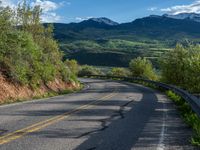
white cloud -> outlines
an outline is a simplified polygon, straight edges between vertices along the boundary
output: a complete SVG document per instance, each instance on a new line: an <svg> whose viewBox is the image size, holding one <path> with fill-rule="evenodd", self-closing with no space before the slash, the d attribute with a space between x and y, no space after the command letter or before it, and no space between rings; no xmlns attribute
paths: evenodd
<svg viewBox="0 0 200 150"><path fill-rule="evenodd" d="M147 10L149 11L155 11L159 8L155 7L152 7Z"/></svg>
<svg viewBox="0 0 200 150"><path fill-rule="evenodd" d="M12 8L14 8L16 5L13 0L0 0L1 2L0 6L3 7L7 7L8 6Z"/></svg>
<svg viewBox="0 0 200 150"><path fill-rule="evenodd" d="M63 18L57 14L56 11L57 10L61 7L67 5L71 5L71 3L66 1L64 1L57 3L50 0L31 0L30 6L33 7L39 5L40 5L43 13L42 14L41 18L43 22L56 22L61 20ZM3 2L0 5L1 7L5 7L10 6L8 7L14 8L18 5L16 4L21 2L21 0L0 0L1 1Z"/></svg>
<svg viewBox="0 0 200 150"><path fill-rule="evenodd" d="M61 20L62 18L62 17L53 12L50 12L46 13L42 14L41 18L42 16L42 21L45 22L57 22Z"/></svg>
<svg viewBox="0 0 200 150"><path fill-rule="evenodd" d="M42 11L43 14L42 14L41 18L43 22L55 22L60 20L61 18L62 17L58 15L55 11L62 6L63 6L63 2L58 3L52 2L54 1L44 0L35 0L35 1L31 3L32 8L33 7L39 5L41 7Z"/></svg>
<svg viewBox="0 0 200 150"><path fill-rule="evenodd" d="M181 13L200 13L200 0L198 0L194 1L192 4L186 5L179 5L167 8L162 9L160 10L169 14L173 14L173 15Z"/></svg>
<svg viewBox="0 0 200 150"><path fill-rule="evenodd" d="M91 16L87 16L89 17L76 17L75 20L80 21L89 20L87 19L95 18Z"/></svg>
<svg viewBox="0 0 200 150"><path fill-rule="evenodd" d="M56 3L51 1L45 0L36 0L36 1L31 3L32 8L33 7L39 5L40 5L41 9L42 7L43 12L46 12L53 11L59 8L59 4Z"/></svg>
<svg viewBox="0 0 200 150"><path fill-rule="evenodd" d="M71 2L63 1L59 3L60 6L69 5L71 5Z"/></svg>

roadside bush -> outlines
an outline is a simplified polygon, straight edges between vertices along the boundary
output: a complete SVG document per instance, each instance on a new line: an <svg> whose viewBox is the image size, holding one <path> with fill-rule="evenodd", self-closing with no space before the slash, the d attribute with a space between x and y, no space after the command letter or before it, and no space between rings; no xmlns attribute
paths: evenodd
<svg viewBox="0 0 200 150"><path fill-rule="evenodd" d="M10 8L0 8L0 73L7 77L9 79L15 82L25 85L31 85L34 89L43 83L47 83L56 79L57 78L61 78L65 81L69 81L75 78L66 67L62 61L62 55L59 50L58 44L53 38L52 32L54 31L52 26L45 27L41 24L40 20L41 10L39 6L32 8L28 5L27 6L25 0L22 6L18 6L17 12L12 11Z"/></svg>
<svg viewBox="0 0 200 150"><path fill-rule="evenodd" d="M130 76L130 73L128 69L122 68L112 68L112 69L109 73L108 71L108 75L113 76L117 76L126 77Z"/></svg>
<svg viewBox="0 0 200 150"><path fill-rule="evenodd" d="M129 66L132 76L133 77L139 77L152 80L157 80L157 76L154 70L151 62L145 58L138 57L138 58L131 60L130 64L129 62Z"/></svg>
<svg viewBox="0 0 200 150"><path fill-rule="evenodd" d="M10 78L23 84L27 84L29 80L33 77L37 68L37 64L38 64L40 60L37 59L42 56L42 52L41 50L34 42L30 34L19 31L10 31L12 32L5 33L6 41L4 41L3 45L0 45L0 49L1 53L2 56L0 62L2 70L6 70L6 76ZM4 45L6 45L6 51L4 46ZM42 65L40 61L40 63L41 67Z"/></svg>
<svg viewBox="0 0 200 150"><path fill-rule="evenodd" d="M79 70L79 66L77 61L75 60L66 60L65 63L66 65L74 75L77 75Z"/></svg>
<svg viewBox="0 0 200 150"><path fill-rule="evenodd" d="M92 66L85 65L83 66L82 66L78 74L80 76L95 75L102 75L102 71L101 73L100 69L98 69Z"/></svg>
<svg viewBox="0 0 200 150"><path fill-rule="evenodd" d="M161 59L160 63L162 75L162 81L167 83L176 85L188 90L188 91L196 93L199 93L200 89L200 46L198 45L189 45L185 47L181 46L183 45L178 44L175 49L170 51Z"/></svg>
<svg viewBox="0 0 200 150"><path fill-rule="evenodd" d="M178 95L177 95L171 91L167 91L167 93L166 93L170 99L174 101L180 111L183 118L188 125L192 128L194 133L191 139L191 142L193 145L200 146L200 119L192 110L188 103L186 103L184 99L183 99Z"/></svg>

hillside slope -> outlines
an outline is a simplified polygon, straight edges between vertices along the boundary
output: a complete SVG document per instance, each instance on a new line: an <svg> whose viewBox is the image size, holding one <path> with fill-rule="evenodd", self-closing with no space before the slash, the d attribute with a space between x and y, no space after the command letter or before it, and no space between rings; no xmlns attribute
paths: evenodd
<svg viewBox="0 0 200 150"><path fill-rule="evenodd" d="M13 99L14 101L20 98L31 98L35 96L39 96L43 94L55 92L55 93L66 88L70 88L71 84L77 81L76 76L70 69L66 67L66 66L62 60L62 54L59 49L59 46L53 37L53 30L52 26L44 27L40 20L40 16L42 11L40 7L36 6L31 8L29 4L24 1L22 5L18 5L17 12L12 9L8 7L0 9L0 76L0 103L4 103L8 99ZM20 26L16 26L16 24L20 24ZM69 87L65 86L69 84Z"/></svg>
<svg viewBox="0 0 200 150"><path fill-rule="evenodd" d="M54 34L55 38L59 41L61 48L67 56L64 57L72 59L76 59L82 64L98 65L115 66L127 66L130 59L138 56L147 57L153 60L154 64L156 64L157 58L161 55L166 51L172 48L179 42L184 43L188 41L200 42L200 23L192 20L184 19L177 19L171 18L164 16L157 16L153 15L148 17L137 19L135 21L128 23L110 25L102 21L98 21L102 18L94 19L90 19L79 23L63 24L54 24Z"/></svg>
<svg viewBox="0 0 200 150"><path fill-rule="evenodd" d="M89 20L78 23L62 24L58 23L54 23L54 28L55 28L54 32L55 36L59 41L72 40L86 40L107 39L119 37L125 40L128 35L130 40L145 38L149 39L153 37L155 39L161 40L165 39L168 40L172 39L173 40L177 39L177 37L181 40L187 38L200 38L200 23L190 20L185 20L175 19L163 16L157 16L153 15L148 17L137 19L133 22L113 25L106 24L97 22L93 20Z"/></svg>
<svg viewBox="0 0 200 150"><path fill-rule="evenodd" d="M77 83L73 82L65 82L59 79L55 79L55 80L50 82L47 84L42 84L36 89L34 89L28 85L23 85L16 83L11 82L6 78L2 75L0 73L0 105L3 104L12 102L17 101L21 101L21 100L44 97L53 95L66 90L73 90L81 88L79 87L81 86Z"/></svg>

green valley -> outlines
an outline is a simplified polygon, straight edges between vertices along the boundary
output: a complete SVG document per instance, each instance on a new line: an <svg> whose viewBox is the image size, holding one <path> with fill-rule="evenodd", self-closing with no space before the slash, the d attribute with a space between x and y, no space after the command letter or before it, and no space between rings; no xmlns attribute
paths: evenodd
<svg viewBox="0 0 200 150"><path fill-rule="evenodd" d="M72 42L66 43L61 43L60 45L66 56L65 58L74 59L78 60L79 62L80 63L93 65L110 66L117 66L126 67L131 59L140 56L149 58L156 66L157 62L157 59L164 53L169 50L170 50L170 46L163 42L163 43L155 40L149 41L142 41L138 42L125 40L115 39L111 39L109 40L94 40L96 41L88 40L80 40Z"/></svg>
<svg viewBox="0 0 200 150"><path fill-rule="evenodd" d="M84 64L102 66L116 66L127 67L128 62L132 59L140 56L145 57L151 60L153 64L157 67L158 62L158 58L171 49L175 47L178 42L184 45L190 43L200 43L200 23L190 20L181 20L177 19L169 18L165 16L150 16L145 18L137 19L134 22L118 24L110 19L104 18L94 18L77 23L64 24L54 23L54 36L58 41L60 45L61 49L64 53L66 59L76 59L80 64Z"/></svg>

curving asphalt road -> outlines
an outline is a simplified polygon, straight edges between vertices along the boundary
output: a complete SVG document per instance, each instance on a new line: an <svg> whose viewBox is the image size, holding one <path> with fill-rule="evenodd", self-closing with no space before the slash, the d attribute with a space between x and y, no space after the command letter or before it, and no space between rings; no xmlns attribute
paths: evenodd
<svg viewBox="0 0 200 150"><path fill-rule="evenodd" d="M185 150L196 149L190 145L188 140L193 132L182 122L179 115L171 101L166 98L166 96L159 92L136 84L131 84L124 82L120 82L104 80L90 79L80 79L85 83L87 88L78 93L64 96L60 96L43 100L33 101L17 104L4 106L0 106L0 150L133 150L177 150L181 149Z"/></svg>

